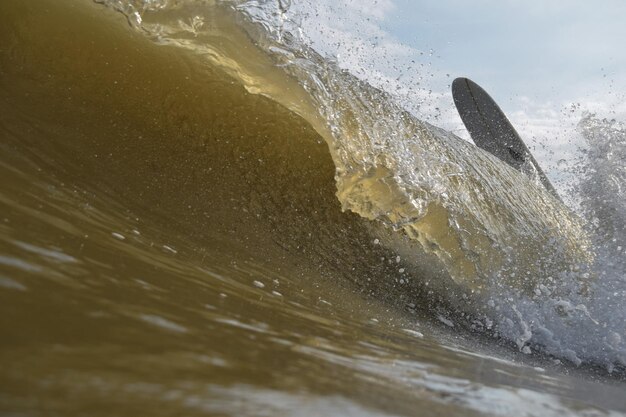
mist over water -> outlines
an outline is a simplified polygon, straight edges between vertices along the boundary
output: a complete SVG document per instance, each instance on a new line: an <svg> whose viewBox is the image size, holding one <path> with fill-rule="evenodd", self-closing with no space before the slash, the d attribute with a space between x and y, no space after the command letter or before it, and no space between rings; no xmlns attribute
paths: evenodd
<svg viewBox="0 0 626 417"><path fill-rule="evenodd" d="M567 208L531 180L421 115L420 106L407 110L379 74L351 73L308 36L313 10L285 1L54 1L0 4L0 221L0 327L4 335L0 350L0 409L25 415L121 414L258 415L414 415L416 408L443 415L512 415L522 408L527 415L615 415L626 410L622 399L626 328L624 303L625 149L623 124L588 115L578 125L589 146L577 167L579 210Z"/></svg>

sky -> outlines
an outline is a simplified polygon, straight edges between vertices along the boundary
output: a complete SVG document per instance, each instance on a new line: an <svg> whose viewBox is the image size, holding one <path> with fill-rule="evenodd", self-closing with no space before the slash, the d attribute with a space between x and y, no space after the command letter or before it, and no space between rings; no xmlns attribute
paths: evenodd
<svg viewBox="0 0 626 417"><path fill-rule="evenodd" d="M316 48L337 60L338 64L374 85L391 93L418 117L450 130L467 139L468 135L455 111L449 87L454 78L465 75L480 84L499 104L517 129L549 171L562 159L574 159L577 147L585 147L574 126L586 111L601 117L626 121L626 0L606 0L595 2L576 0L437 0L319 0L315 2L293 0L292 8L302 19L301 26Z"/></svg>
<svg viewBox="0 0 626 417"><path fill-rule="evenodd" d="M520 1L512 0L493 1L479 0L470 2L459 0L426 1L422 0L393 0L393 5L381 21L381 26L400 42L421 49L432 48L440 58L438 63L456 73L469 75L488 85L495 94L506 96L532 96L540 100L569 100L575 97L593 97L601 88L603 95L609 92L612 80L623 87L625 79L626 53L623 43L626 38L626 2L609 0L598 2L567 0Z"/></svg>

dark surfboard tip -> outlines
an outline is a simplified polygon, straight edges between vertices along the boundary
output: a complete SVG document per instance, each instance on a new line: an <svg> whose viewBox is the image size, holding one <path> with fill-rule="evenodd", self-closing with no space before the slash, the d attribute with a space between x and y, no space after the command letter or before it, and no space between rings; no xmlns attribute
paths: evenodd
<svg viewBox="0 0 626 417"><path fill-rule="evenodd" d="M467 79L469 78L462 77L458 77L454 79L452 83L452 89L455 89L460 87L469 80Z"/></svg>
<svg viewBox="0 0 626 417"><path fill-rule="evenodd" d="M466 97L474 101L477 99L481 99L485 97L492 101L494 106L498 107L485 90L476 83L470 79L465 77L458 77L453 80L451 87L453 95L456 105L456 100L462 97Z"/></svg>
<svg viewBox="0 0 626 417"><path fill-rule="evenodd" d="M454 79L451 86L453 99L459 113L467 128L467 122L470 119L465 115L469 112L474 114L472 117L473 120L480 112L480 105L478 105L477 100L480 102L482 97L489 97L487 93L477 84L468 78L464 77L459 77Z"/></svg>
<svg viewBox="0 0 626 417"><path fill-rule="evenodd" d="M469 79L464 77L458 77L453 80L451 87L453 93L453 97L456 101L456 97L458 97L461 92L467 89L468 89L468 83Z"/></svg>
<svg viewBox="0 0 626 417"><path fill-rule="evenodd" d="M529 164L534 168L545 188L558 198L558 194L545 175L521 138L503 112L490 95L480 86L468 78L464 77L459 77L454 79L451 86L454 103L462 120L475 144L514 168L521 171L524 164Z"/></svg>

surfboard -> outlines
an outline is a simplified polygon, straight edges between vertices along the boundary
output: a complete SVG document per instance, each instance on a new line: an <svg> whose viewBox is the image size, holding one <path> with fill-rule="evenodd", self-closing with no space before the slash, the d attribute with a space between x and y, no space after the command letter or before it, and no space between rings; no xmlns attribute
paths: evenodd
<svg viewBox="0 0 626 417"><path fill-rule="evenodd" d="M516 169L532 176L536 175L546 189L558 199L558 194L523 141L498 105L479 85L467 78L461 77L455 79L452 84L452 93L455 105L463 122L475 144Z"/></svg>

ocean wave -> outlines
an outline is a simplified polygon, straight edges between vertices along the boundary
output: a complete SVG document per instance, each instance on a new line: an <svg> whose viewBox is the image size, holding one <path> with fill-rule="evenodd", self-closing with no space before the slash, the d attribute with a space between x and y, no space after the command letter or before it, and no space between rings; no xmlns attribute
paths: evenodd
<svg viewBox="0 0 626 417"><path fill-rule="evenodd" d="M61 177L76 180L96 196L113 196L104 213L93 210L99 228L118 223L117 216L161 218L177 234L193 237L211 250L272 260L274 268L288 270L295 276L315 270L321 279L344 282L401 310L421 310L446 324L501 337L527 354L534 350L577 364L602 365L611 370L624 364L623 266L618 261L609 274L608 261L623 256L623 177L618 144L622 128L587 118L580 128L599 147L589 155L589 182L582 182L585 210L580 217L530 179L468 143L406 111L390 94L366 83L311 47L286 1L102 1L102 12L121 11L131 24L128 33L95 32L101 50L59 41L67 58L49 59L47 72L56 76L53 84L40 69L41 58L49 56L54 40L29 39L29 32L19 34L32 44L29 49L11 48L14 66L5 65L15 83L2 86L6 97L16 98L2 107L15 118L5 142ZM188 329L172 319L150 311L124 312L125 316L142 318L168 329ZM70 220L58 221L41 216L41 221L79 238ZM107 236L118 242L130 241L134 231L108 227ZM18 100L35 80L39 101ZM160 253L178 254L180 248L166 241L157 243ZM139 50L122 36L152 40ZM98 69L98 78L88 75L105 52L110 59ZM49 141L27 133L36 124L48 134ZM598 206L598 183L603 185L606 204ZM9 277L10 287L31 288ZM138 259L150 259L151 252L136 251ZM162 268L169 268L169 261L157 257ZM601 241L607 243L613 252L604 252ZM105 115L92 109L115 109Z"/></svg>

